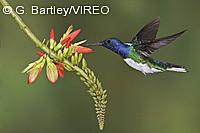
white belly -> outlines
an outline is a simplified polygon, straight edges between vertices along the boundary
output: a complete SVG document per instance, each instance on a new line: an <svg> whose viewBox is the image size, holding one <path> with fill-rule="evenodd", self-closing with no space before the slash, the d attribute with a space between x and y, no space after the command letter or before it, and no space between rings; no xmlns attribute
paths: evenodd
<svg viewBox="0 0 200 133"><path fill-rule="evenodd" d="M144 74L152 73L159 72L163 72L161 70L154 68L149 67L147 64L139 63L135 62L134 60L130 58L127 58L123 60L131 67L137 70L142 72Z"/></svg>

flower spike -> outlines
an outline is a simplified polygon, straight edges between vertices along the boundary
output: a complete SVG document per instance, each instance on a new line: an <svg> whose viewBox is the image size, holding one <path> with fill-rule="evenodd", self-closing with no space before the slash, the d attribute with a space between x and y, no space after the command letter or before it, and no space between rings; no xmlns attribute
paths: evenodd
<svg viewBox="0 0 200 133"><path fill-rule="evenodd" d="M39 48L41 48L45 53L39 52L41 51L36 51L36 55L40 56L40 59L34 62L29 64L23 71L23 73L28 73L28 78L27 82L28 84L32 84L37 79L39 74L40 74L45 63L46 62L47 62L46 69L46 75L48 79L51 83L55 83L57 81L58 77L64 78L64 69L65 69L70 72L76 72L76 73L89 89L88 91L90 95L91 95L93 99L95 104L95 108L99 125L100 130L102 130L104 125L105 116L107 100L106 101L107 93L106 95L106 90L103 90L103 89L100 82L94 74L94 72L90 69L89 69L86 61L83 57L83 54L89 53L93 52L93 50L89 48L82 46L87 40L83 40L78 42L71 42L77 37L81 30L79 29L72 32L73 28L71 25L66 32L62 37L60 40L60 42L56 43L54 31L54 29L51 29L49 33L50 40L46 42L46 46L45 44L45 40L40 44L38 44ZM49 43L50 41L50 45L48 45Z"/></svg>

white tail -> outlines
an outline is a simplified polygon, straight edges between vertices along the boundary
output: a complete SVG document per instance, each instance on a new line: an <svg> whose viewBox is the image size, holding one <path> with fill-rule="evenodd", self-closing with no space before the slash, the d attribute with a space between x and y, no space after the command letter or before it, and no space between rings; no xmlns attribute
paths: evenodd
<svg viewBox="0 0 200 133"><path fill-rule="evenodd" d="M182 72L186 72L188 71L184 68L179 68L173 67L171 68L167 68L168 72L169 71Z"/></svg>

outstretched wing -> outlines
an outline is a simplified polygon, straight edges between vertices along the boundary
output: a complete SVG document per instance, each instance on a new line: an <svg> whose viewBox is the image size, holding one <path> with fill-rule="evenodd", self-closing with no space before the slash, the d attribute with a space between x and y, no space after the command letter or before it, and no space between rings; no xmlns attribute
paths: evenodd
<svg viewBox="0 0 200 133"><path fill-rule="evenodd" d="M132 40L133 43L136 39L138 41L142 41L147 40L145 41L154 40L156 38L156 34L157 34L160 23L160 17L158 17L156 18L152 21L144 26L136 35Z"/></svg>
<svg viewBox="0 0 200 133"><path fill-rule="evenodd" d="M180 32L172 35L170 36L165 37L157 39L152 43L148 46L152 47L155 51L156 50L164 46L165 46L170 43L174 41L185 32L187 31L185 30L184 30Z"/></svg>
<svg viewBox="0 0 200 133"><path fill-rule="evenodd" d="M135 46L136 51L137 51L145 56L150 56L150 54L151 54L156 50L164 46L165 46L170 43L177 39L177 38L183 34L186 30L182 31L178 33L174 34L170 36L165 37L150 41L143 42L139 45Z"/></svg>

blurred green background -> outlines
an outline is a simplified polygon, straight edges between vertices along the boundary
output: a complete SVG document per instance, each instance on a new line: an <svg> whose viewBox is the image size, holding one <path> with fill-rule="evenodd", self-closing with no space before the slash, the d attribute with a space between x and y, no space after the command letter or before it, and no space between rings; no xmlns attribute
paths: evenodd
<svg viewBox="0 0 200 133"><path fill-rule="evenodd" d="M128 67L119 56L106 49L99 47L95 47L95 53L90 54L85 56L88 61L90 66L102 82L104 88L108 90L108 104L105 129L99 132L93 101L86 91L87 87L81 82L77 76L72 73L65 72L65 79L60 79L54 86L47 80L44 69L34 85L26 85L27 76L20 73L27 64L38 58L34 52L36 49L33 43L19 28L11 17L2 13L2 5L0 16L0 88L0 133L97 133L101 132L106 133L199 133L200 129L199 125L200 121L200 90L199 73L200 63L199 59L200 41L199 36L200 32L199 23L200 25L199 7L200 1L194 0L150 0L112 0L108 1L96 0L74 0L42 0L38 1L28 0L17 0L13 1L9 0L12 6L23 5L28 9L33 5L47 6L54 5L60 6L79 5L109 5L111 12L107 15L70 15L66 17L55 15L20 15L25 22L40 39L47 38L51 27L56 28L56 38L59 39L69 25L73 24L75 28L81 28L82 32L76 40L87 39L89 43L93 43L109 37L118 37L123 41L129 41L142 26L158 16L162 17L158 37L172 34L185 29L190 29L184 35L175 42L167 47L163 48L152 56L155 58L186 66L189 72L184 74L180 73L167 72L145 76L139 72Z"/></svg>

